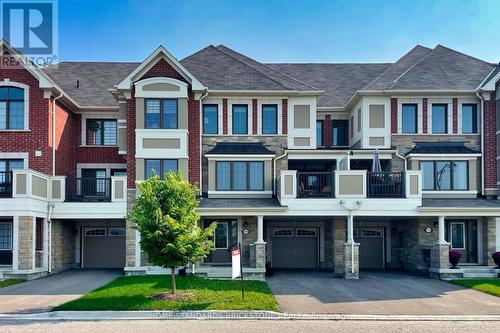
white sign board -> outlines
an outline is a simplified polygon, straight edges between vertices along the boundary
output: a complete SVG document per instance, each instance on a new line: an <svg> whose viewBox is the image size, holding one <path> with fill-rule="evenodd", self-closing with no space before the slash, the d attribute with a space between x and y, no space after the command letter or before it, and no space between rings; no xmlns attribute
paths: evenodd
<svg viewBox="0 0 500 333"><path fill-rule="evenodd" d="M232 265L232 279L234 279L241 276L241 259L240 250L241 249L237 248L231 251Z"/></svg>

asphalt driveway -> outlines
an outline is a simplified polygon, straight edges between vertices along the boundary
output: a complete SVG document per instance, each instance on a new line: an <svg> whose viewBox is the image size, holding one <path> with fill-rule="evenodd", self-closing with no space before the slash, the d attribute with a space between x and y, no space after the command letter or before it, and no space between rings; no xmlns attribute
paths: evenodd
<svg viewBox="0 0 500 333"><path fill-rule="evenodd" d="M396 273L360 273L360 280L346 280L332 277L331 273L313 272L276 272L273 276L267 279L270 287L282 311L292 313L313 313L379 315L391 314L400 315L500 315L500 298L462 287L446 282L423 277Z"/></svg>
<svg viewBox="0 0 500 333"><path fill-rule="evenodd" d="M109 282L122 275L122 271L118 270L70 270L61 273L3 288L0 288L0 313L31 313L48 311L53 307L77 298Z"/></svg>

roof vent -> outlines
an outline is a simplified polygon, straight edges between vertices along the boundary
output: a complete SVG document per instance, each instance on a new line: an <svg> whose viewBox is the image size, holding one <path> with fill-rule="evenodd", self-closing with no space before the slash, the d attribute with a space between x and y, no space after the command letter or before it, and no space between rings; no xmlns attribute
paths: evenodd
<svg viewBox="0 0 500 333"><path fill-rule="evenodd" d="M76 89L79 89L80 83L80 82L78 79L76 82Z"/></svg>

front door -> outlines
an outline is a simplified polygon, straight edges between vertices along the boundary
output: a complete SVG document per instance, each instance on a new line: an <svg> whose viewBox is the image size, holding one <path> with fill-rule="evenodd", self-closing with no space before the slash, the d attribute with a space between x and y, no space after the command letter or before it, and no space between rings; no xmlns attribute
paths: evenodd
<svg viewBox="0 0 500 333"><path fill-rule="evenodd" d="M217 227L214 234L214 249L209 255L205 262L216 264L231 264L231 250L238 245L238 225L237 220L217 220ZM205 220L204 224L207 228L214 220Z"/></svg>
<svg viewBox="0 0 500 333"><path fill-rule="evenodd" d="M447 234L451 249L461 252L462 256L459 262L466 263L478 263L478 241L477 220L466 220L464 221L450 221L448 225L448 230Z"/></svg>

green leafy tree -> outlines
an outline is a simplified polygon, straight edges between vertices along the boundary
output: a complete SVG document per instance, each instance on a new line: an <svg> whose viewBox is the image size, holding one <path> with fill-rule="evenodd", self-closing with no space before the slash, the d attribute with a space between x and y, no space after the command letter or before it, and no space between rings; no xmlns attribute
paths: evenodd
<svg viewBox="0 0 500 333"><path fill-rule="evenodd" d="M171 269L172 294L176 294L176 279L175 272L176 268L185 266L189 263L195 263L207 256L213 248L213 241L212 236L216 227L215 223L203 230L198 226L199 216L196 210L199 203L197 197L198 187L184 180L180 172L168 172L162 181L156 174L138 185L139 196L136 201L132 210L126 218L135 224L135 228L141 233L140 246L147 253L149 263Z"/></svg>

